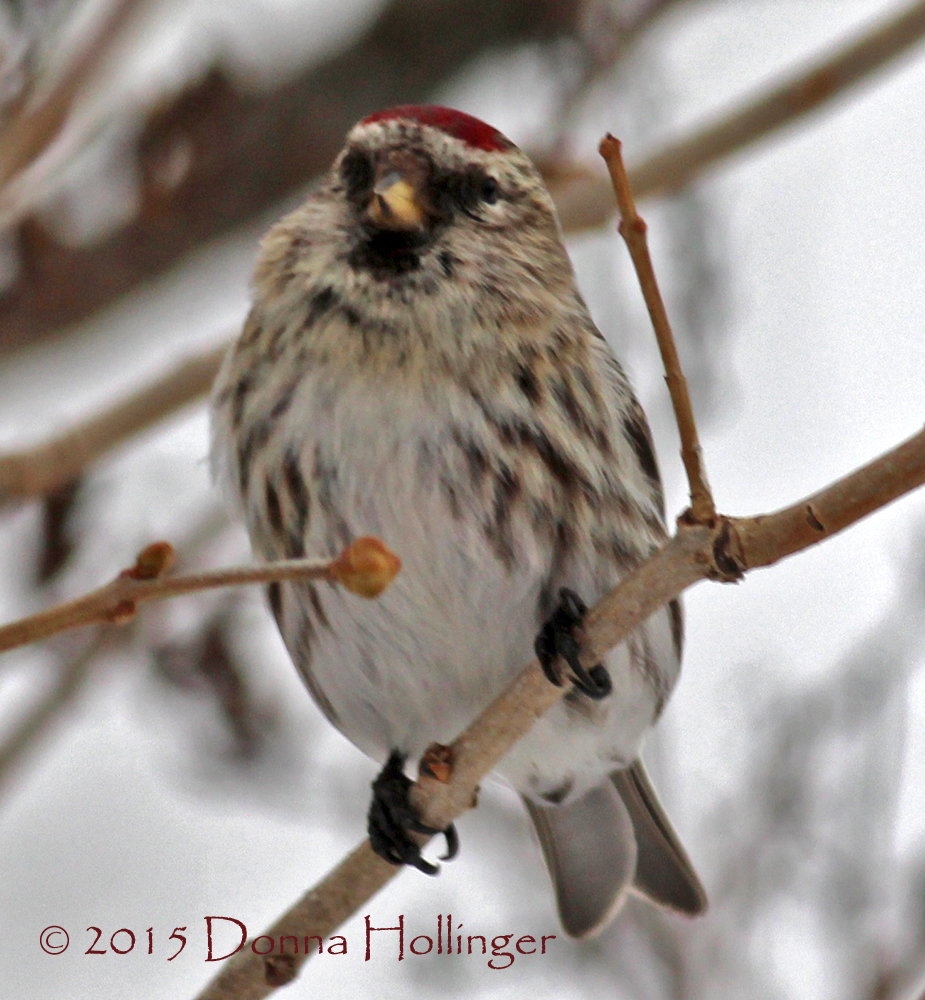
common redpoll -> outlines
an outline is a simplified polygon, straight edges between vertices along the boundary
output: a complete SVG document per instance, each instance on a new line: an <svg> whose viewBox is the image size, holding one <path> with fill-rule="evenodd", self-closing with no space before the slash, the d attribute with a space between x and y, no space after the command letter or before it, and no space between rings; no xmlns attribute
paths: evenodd
<svg viewBox="0 0 925 1000"><path fill-rule="evenodd" d="M682 635L681 610L675 601L654 615L590 673L580 670L570 632L590 604L665 539L662 493L647 422L622 370L594 325L577 289L549 194L529 159L497 130L465 114L436 106L403 106L373 114L354 127L327 177L301 206L269 230L256 268L254 307L218 378L213 397L213 454L217 468L238 498L257 556L268 559L335 554L358 535L378 535L401 557L404 569L375 603L328 585L273 583L268 598L289 652L321 710L354 744L385 766L375 784L368 826L374 849L388 859L433 871L405 831L419 825L407 802L404 760L418 759L431 742L448 744L511 680L537 650L551 680L564 676L574 687L505 757L496 771L520 793L539 834L566 931L579 937L607 925L630 889L678 911L695 915L707 906L703 889L639 763L640 740L658 717L677 679Z"/></svg>

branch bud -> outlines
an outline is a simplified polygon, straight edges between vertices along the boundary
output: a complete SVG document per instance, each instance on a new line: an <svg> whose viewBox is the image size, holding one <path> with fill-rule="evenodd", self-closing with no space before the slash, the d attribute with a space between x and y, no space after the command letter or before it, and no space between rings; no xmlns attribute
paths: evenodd
<svg viewBox="0 0 925 1000"><path fill-rule="evenodd" d="M345 549L331 565L329 571L332 578L352 592L367 598L374 598L380 595L391 583L401 568L401 560L393 553L377 538L366 536L358 539Z"/></svg>

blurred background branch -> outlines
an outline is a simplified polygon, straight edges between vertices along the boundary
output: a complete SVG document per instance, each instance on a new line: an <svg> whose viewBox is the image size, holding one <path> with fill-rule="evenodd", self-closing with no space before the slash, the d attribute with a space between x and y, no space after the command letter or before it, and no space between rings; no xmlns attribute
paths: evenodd
<svg viewBox="0 0 925 1000"><path fill-rule="evenodd" d="M482 53L534 42L582 41L586 5L576 0L506 0L505 4L479 0L392 0L352 45L267 92L254 92L221 65L146 113L133 147L139 186L137 210L129 221L89 246L63 243L38 213L17 222L14 237L19 273L0 298L0 350L28 342L83 318L169 266L198 245L255 217L327 169L346 131L359 117L387 103L422 102ZM918 43L925 32L925 4L920 1L860 33L855 41L821 57L790 80L747 102L730 114L665 147L630 170L637 198L678 190L709 165L825 103ZM137 3L117 0L92 40L36 108L26 98L0 134L0 187L55 139L83 84L131 16ZM595 24L581 78L564 96L565 105L575 106L596 76L612 66L677 0L641 4L634 16L612 16L603 33ZM609 183L596 172L549 163L550 178L566 231L598 226L614 215ZM611 10L605 5L589 5L592 11Z"/></svg>
<svg viewBox="0 0 925 1000"><path fill-rule="evenodd" d="M63 46L66 66L48 72L53 78L50 82L36 69L24 88L6 108L6 119L0 131L0 190L6 187L15 175L34 162L56 139L88 82L97 74L140 6L149 0L112 0L111 4L98 19L90 38L81 44Z"/></svg>
<svg viewBox="0 0 925 1000"><path fill-rule="evenodd" d="M216 375L227 345L224 341L219 347L188 358L158 377L140 390L40 445L0 455L0 510L4 504L52 494L61 498L61 492L77 481L87 465L124 441L207 394Z"/></svg>
<svg viewBox="0 0 925 1000"><path fill-rule="evenodd" d="M35 215L18 223L15 240L19 261L19 277L0 299L0 348L23 343L82 318L169 265L197 245L254 217L328 168L350 126L366 113L391 103L421 102L480 54L532 41L576 39L582 4L576 0L392 0L351 45L265 93L251 92L225 67L217 66L148 113L134 146L140 187L138 210L133 219L92 246L74 247L61 244Z"/></svg>

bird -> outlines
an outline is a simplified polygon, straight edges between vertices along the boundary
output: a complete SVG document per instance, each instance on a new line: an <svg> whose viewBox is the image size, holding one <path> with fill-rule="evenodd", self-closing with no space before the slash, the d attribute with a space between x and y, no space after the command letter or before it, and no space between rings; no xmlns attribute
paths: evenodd
<svg viewBox="0 0 925 1000"><path fill-rule="evenodd" d="M551 197L531 159L497 129L462 111L434 105L401 105L372 113L353 127L327 175L263 238L255 270L251 310L217 377L211 401L212 467L245 522L257 559L333 556L359 536L379 536L402 558L402 573L379 599L370 603L330 583L271 582L267 601L289 653L321 712L357 747L383 766L374 786L368 824L373 849L388 860L435 872L407 831L422 827L408 803L406 765L433 743L448 744L537 654L550 681L570 688L501 761L494 772L519 792L539 838L564 929L577 938L606 928L631 893L690 917L706 910L707 895L639 759L641 744L665 706L679 674L683 631L681 605L674 599L644 622L591 671L581 670L574 635L587 608L665 541L664 499L650 429L623 369L596 327L578 289ZM450 856L458 844L449 828Z"/></svg>

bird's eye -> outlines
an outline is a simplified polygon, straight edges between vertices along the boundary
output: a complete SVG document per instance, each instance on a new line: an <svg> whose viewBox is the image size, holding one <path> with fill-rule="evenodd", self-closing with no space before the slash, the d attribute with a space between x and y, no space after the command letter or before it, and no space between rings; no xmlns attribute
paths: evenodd
<svg viewBox="0 0 925 1000"><path fill-rule="evenodd" d="M499 189L498 181L493 176L487 176L481 181L480 196L481 200L489 204L494 204L498 201Z"/></svg>
<svg viewBox="0 0 925 1000"><path fill-rule="evenodd" d="M493 177L487 175L478 167L463 172L434 175L432 182L435 203L444 201L449 215L456 209L474 218L478 218L481 205L497 203L500 192L498 181Z"/></svg>
<svg viewBox="0 0 925 1000"><path fill-rule="evenodd" d="M351 149L342 161L340 170L342 182L345 186L348 198L356 198L367 192L372 185L374 177L374 168L370 156L363 149Z"/></svg>

